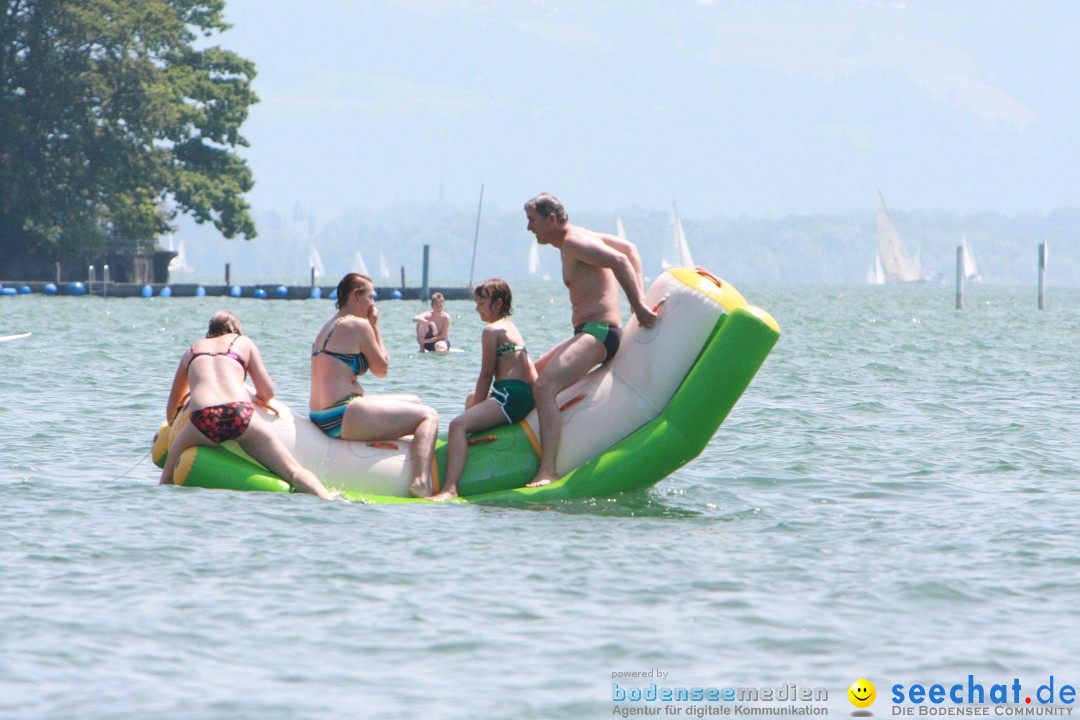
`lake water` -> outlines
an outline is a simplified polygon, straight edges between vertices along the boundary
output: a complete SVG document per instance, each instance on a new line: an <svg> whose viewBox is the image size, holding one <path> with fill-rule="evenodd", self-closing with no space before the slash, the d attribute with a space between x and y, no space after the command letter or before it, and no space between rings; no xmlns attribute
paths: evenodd
<svg viewBox="0 0 1080 720"><path fill-rule="evenodd" d="M687 718L734 708L794 709L793 702L613 702L613 693L630 688L810 688L828 691L813 709L849 717L848 685L863 677L877 686L876 717L893 715L892 686L1019 683L1021 708L1053 674L1056 687L1080 684L1076 633L1080 618L1080 377L1080 291L1051 289L1048 311L1037 311L1035 289L969 288L966 310L956 311L947 286L901 287L740 287L747 298L774 314L785 333L747 392L701 456L645 493L516 509L469 506L368 507L301 496L161 488L147 454L179 356L218 308L232 308L260 347L283 400L298 410L306 406L309 342L333 311L331 302L216 298L131 300L30 296L0 298L0 334L33 331L33 336L0 346L0 718L221 718L258 720L310 718L606 718L627 707ZM453 341L466 352L443 356L413 355L411 318L421 304L380 302L385 337L393 355L389 378L367 382L368 391L415 391L439 410L444 428L476 380L480 323L469 302L451 302ZM532 349L545 348L569 332L569 307L561 285L518 286L515 319Z"/></svg>

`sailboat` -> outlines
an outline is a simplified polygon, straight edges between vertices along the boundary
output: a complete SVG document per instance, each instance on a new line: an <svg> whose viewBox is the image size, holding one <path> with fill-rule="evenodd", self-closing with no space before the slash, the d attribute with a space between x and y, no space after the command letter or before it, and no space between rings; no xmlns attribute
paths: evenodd
<svg viewBox="0 0 1080 720"><path fill-rule="evenodd" d="M878 234L878 257L882 266L884 282L899 283L920 282L928 279L923 275L918 259L912 260L905 252L893 223L888 213L881 193L878 192L876 215Z"/></svg>
<svg viewBox="0 0 1080 720"><path fill-rule="evenodd" d="M357 250L354 257L354 271L366 276L370 276L366 263L362 255L361 251Z"/></svg>
<svg viewBox="0 0 1080 720"><path fill-rule="evenodd" d="M187 263L184 240L180 240L178 245L174 251L173 242L173 236L170 234L168 242L168 249L177 253L170 261L168 267L168 272L193 273L196 269Z"/></svg>
<svg viewBox="0 0 1080 720"><path fill-rule="evenodd" d="M616 220L616 236L625 241L627 238L624 225L621 216L617 215Z"/></svg>
<svg viewBox="0 0 1080 720"><path fill-rule="evenodd" d="M314 242L311 242L309 252L309 257L308 262L309 268L311 268L315 278L319 278L325 276L326 272L319 252Z"/></svg>
<svg viewBox="0 0 1080 720"><path fill-rule="evenodd" d="M542 271L540 262L539 247L537 243L533 242L530 246L528 261L528 271L530 276L546 281L550 279L550 275Z"/></svg>
<svg viewBox="0 0 1080 720"><path fill-rule="evenodd" d="M382 251L380 249L379 258L379 274L382 279L387 279L390 277L390 273L388 267L385 257Z"/></svg>
<svg viewBox="0 0 1080 720"><path fill-rule="evenodd" d="M694 267L694 262L674 202L671 213L669 218L667 232L662 251L661 265L663 269L675 267Z"/></svg>
<svg viewBox="0 0 1080 720"><path fill-rule="evenodd" d="M962 248L963 276L966 281L973 282L982 282L982 277L978 271L972 250L966 240L966 235L962 235Z"/></svg>
<svg viewBox="0 0 1080 720"><path fill-rule="evenodd" d="M875 259L874 264L868 272L867 279L867 283L873 285L883 285L885 282L885 277L884 270L882 265L880 252L875 253Z"/></svg>

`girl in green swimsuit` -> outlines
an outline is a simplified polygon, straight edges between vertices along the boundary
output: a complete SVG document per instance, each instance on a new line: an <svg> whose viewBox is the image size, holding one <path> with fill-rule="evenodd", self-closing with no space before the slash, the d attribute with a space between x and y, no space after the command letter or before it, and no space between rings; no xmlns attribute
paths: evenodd
<svg viewBox="0 0 1080 720"><path fill-rule="evenodd" d="M477 312L487 325L482 333L482 365L475 389L466 402L466 411L450 422L448 433L446 479L441 491L432 500L446 500L457 496L458 484L466 465L468 449L468 434L488 429L499 425L520 422L534 407L532 387L536 377L536 371L529 357L521 334L509 317L512 313L512 296L509 284L499 278L483 281L474 291Z"/></svg>

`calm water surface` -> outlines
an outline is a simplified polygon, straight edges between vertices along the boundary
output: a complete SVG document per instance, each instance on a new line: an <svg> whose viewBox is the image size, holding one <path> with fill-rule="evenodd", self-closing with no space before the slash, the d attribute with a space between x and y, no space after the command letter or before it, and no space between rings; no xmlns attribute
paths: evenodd
<svg viewBox="0 0 1080 720"><path fill-rule="evenodd" d="M1080 353L1080 291L1052 290L1049 311L1037 311L1034 289L971 288L966 311L957 312L948 287L740 287L777 318L785 335L704 454L647 493L513 509L463 506L367 507L297 496L160 488L147 454L179 356L217 308L233 308L259 346L285 403L306 407L309 342L333 310L329 301L264 301L224 298L131 300L29 296L0 298L0 335L33 330L30 338L0 344L0 718L611 718L613 673L659 669L667 679L614 680L622 685L827 688L829 715L848 716L847 686L863 676L878 686L875 716L888 716L893 684L1021 681L1028 695L1050 678L1080 686L1076 632L1080 623L1080 411L1077 364ZM469 302L451 302L453 341L466 352L437 357L413 355L411 318L421 304L381 302L383 331L393 355L389 378L370 380L368 391L416 391L439 410L444 428L476 380L480 324ZM531 348L546 348L569 331L565 291L555 284L516 287L516 320Z"/></svg>

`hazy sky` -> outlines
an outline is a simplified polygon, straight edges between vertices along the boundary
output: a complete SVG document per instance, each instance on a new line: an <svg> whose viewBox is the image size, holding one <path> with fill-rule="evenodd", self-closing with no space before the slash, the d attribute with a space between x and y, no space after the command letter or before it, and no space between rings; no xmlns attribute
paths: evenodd
<svg viewBox="0 0 1080 720"><path fill-rule="evenodd" d="M666 208L676 199L683 216L773 215L871 210L879 188L892 208L1042 213L1080 200L1080 2L838 0L834 2L790 2L766 0L624 0L228 0L225 18L235 26L215 41L256 62L258 103L243 130L253 147L246 151L258 183L249 197L256 212L303 203L325 222L347 208L377 210L398 204L475 203L483 182L486 205L509 211L539 191L555 192L571 209Z"/></svg>

